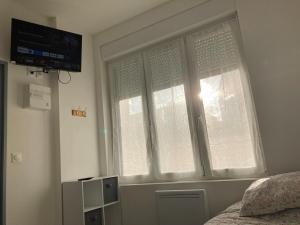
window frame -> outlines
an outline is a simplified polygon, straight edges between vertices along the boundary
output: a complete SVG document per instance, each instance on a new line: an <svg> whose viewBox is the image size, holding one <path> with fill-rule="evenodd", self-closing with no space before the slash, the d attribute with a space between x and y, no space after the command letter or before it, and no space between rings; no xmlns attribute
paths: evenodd
<svg viewBox="0 0 300 225"><path fill-rule="evenodd" d="M187 60L189 70L190 80L192 86L191 90L194 90L193 97L193 104L197 129L199 146L199 150L201 155L201 162L203 167L204 175L202 179L216 180L217 179L230 179L253 178L262 177L266 175L267 173L264 151L261 138L259 125L257 119L255 102L253 98L252 87L247 64L245 61L245 55L242 43L242 35L240 29L238 14L234 14L223 18L222 18L187 32L182 35L184 37ZM213 171L210 164L209 151L209 142L205 116L203 101L200 99L201 104L199 104L199 92L200 94L199 76L194 68L195 60L192 56L192 50L191 41L189 41L189 36L201 31L212 28L217 25L227 22L233 22L235 24L230 26L238 48L241 64L241 80L246 80L246 82L242 82L242 86L244 94L247 90L251 99L248 103L245 97L245 102L246 108L251 108L252 118L255 122L254 126L255 126L257 137L253 137L256 143L254 143L260 147L254 147L253 151L255 152L255 160L257 164L255 168L256 172L249 175L246 168L244 174L234 175L230 174L226 174L229 170L226 169L222 172L217 170ZM245 169L237 168L232 171L242 171ZM243 85L247 82L247 86ZM254 125L250 123L249 126ZM252 135L251 131L249 135Z"/></svg>
<svg viewBox="0 0 300 225"><path fill-rule="evenodd" d="M142 183L146 182L150 182L152 180L146 175L135 175L126 177L126 179L122 179L122 169L121 165L122 155L122 146L120 146L122 136L121 138L120 131L121 133L120 120L120 110L119 103L120 99L116 99L115 90L117 90L117 83L115 78L115 74L111 72L112 68L107 63L108 79L109 84L111 112L112 118L111 117L112 129L112 146L114 167L114 171L118 171L120 174L120 181L126 183L133 183L137 181L137 180ZM148 158L152 158L152 147L151 140L150 123L148 113L147 98L147 94L145 90L145 79L143 63L143 55L139 52L136 52L126 55L128 57L132 57L136 55L137 58L140 62L143 68L141 69L144 91L142 87L141 98L142 96L142 104L144 120L144 125L147 155ZM150 175L152 170L151 165L147 165ZM117 59L113 61L116 62L123 59ZM110 77L109 74L114 74ZM116 138L113 137L115 134Z"/></svg>
<svg viewBox="0 0 300 225"><path fill-rule="evenodd" d="M203 104L199 104L200 85L198 85L198 76L193 68L193 60L190 43L187 36L196 32L213 26L220 23L235 19L238 26L233 30L237 42L242 64L246 74L247 86L242 88L249 88L252 99L250 103L246 101L246 108L251 107L257 122L256 110L252 94L252 87L246 63L242 43L238 17L234 14L217 20L208 24L198 27L192 30L156 43L128 54L121 56L114 60L111 60L106 63L107 72L109 68L108 64L123 58L132 54L137 54L141 55L145 85L145 88L148 84L147 78L145 61L145 52L150 49L168 42L178 39L180 40L181 59L183 63L185 97L189 124L193 149L193 154L195 163L195 174L186 173L188 174L180 173L182 178L178 179L177 173L167 173L164 175L158 171L159 166L158 153L154 148L157 148L157 142L154 119L153 100L151 89L146 87L145 102L143 101L144 119L147 120L148 137L146 137L147 141L147 152L152 161L149 167L149 176L139 175L127 177L123 180L120 176L122 183L137 183L179 181L215 180L222 179L230 179L251 178L264 176L266 173L264 153L260 136L258 141L260 146L259 154L261 155L260 162L263 172L249 176L239 176L235 177L219 175L213 175L210 163L207 131ZM114 157L114 162L117 158L117 171L120 171L119 164L120 158ZM111 106L113 106L114 102L112 94L112 90L110 90ZM111 79L109 71L107 75L111 84L109 86L112 89L111 83L115 83ZM258 122L255 130L260 134ZM117 116L112 112L113 117ZM112 154L116 156L121 154ZM114 118L111 119L113 124Z"/></svg>
<svg viewBox="0 0 300 225"><path fill-rule="evenodd" d="M155 179L154 181L175 181L180 180L185 181L192 180L196 180L200 178L204 175L203 167L201 165L201 158L199 154L198 139L193 137L196 132L194 121L192 120L193 116L193 112L191 108L192 103L190 99L191 96L190 91L189 75L186 54L186 49L184 43L184 36L180 36L178 37L174 37L162 42L157 43L146 48L141 50L143 54L144 75L146 76L146 85L148 105L150 120L151 133L155 135L152 138L152 142L153 146L152 151L154 156L152 165L154 165L153 172ZM162 46L166 43L174 41L179 40L179 46L181 53L180 55L181 57L183 73L183 81L185 96L188 120L191 138L195 171L191 172L173 173L175 172L165 173L161 173L159 170L159 160L158 156L159 152L157 141L157 134L155 124L155 118L153 93L151 88L149 86L151 82L147 72L149 70L148 66L146 62L146 54L148 50ZM180 178L177 177L180 173Z"/></svg>

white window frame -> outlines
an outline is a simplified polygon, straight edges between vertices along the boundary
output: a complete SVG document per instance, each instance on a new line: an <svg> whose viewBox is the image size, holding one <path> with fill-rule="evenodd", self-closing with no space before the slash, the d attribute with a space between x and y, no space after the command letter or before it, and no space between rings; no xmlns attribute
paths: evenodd
<svg viewBox="0 0 300 225"><path fill-rule="evenodd" d="M144 67L146 72L148 69L146 64L145 53L148 49L154 48L164 44L164 43L179 40L180 44L181 55L181 59L183 63L182 68L183 66L183 77L184 81L183 83L185 90L185 97L190 130L193 150L193 154L195 170L194 172L186 173L167 173L163 174L158 170L159 166L158 154L157 137L154 137L152 141L153 146L152 153L153 158L154 162L152 163L154 176L150 176L152 181L172 181L183 180L181 181L188 180L196 180L201 178L204 174L203 167L201 166L198 143L198 139L193 137L196 133L196 130L194 122L192 119L193 117L193 111L191 107L192 103L190 99L191 95L190 92L189 75L187 65L187 61L185 48L184 41L183 37L176 37L171 39L154 45L147 48L143 50L144 54ZM151 126L155 126L154 117L155 114L153 110L153 99L152 95L151 88L147 88L148 105L152 105L148 109L150 113L149 114ZM157 135L155 127L151 127L152 131L151 134ZM146 81L147 85L149 85L150 81ZM147 75L147 72L144 73Z"/></svg>
<svg viewBox="0 0 300 225"><path fill-rule="evenodd" d="M183 176L173 173L163 175L157 171L158 165L158 158L152 156L157 154L153 149L153 145L155 145L155 140L151 137L151 146L147 145L148 154L150 154L153 158L154 162L150 168L150 176L146 176L140 175L128 177L121 177L121 182L126 183L137 183L169 181L188 180L211 179L218 179L258 177L266 175L265 161L264 158L263 149L258 126L255 107L251 90L251 86L246 65L244 61L244 56L241 41L241 36L238 26L234 32L237 38L242 61L245 71L245 79L247 79L248 86L251 97L251 102L246 103L251 105L255 122L255 128L257 133L257 137L255 137L260 149L258 153L260 155L259 160L260 160L258 168L259 172L255 173L236 174L225 171L212 173L212 170L210 164L207 143L208 143L205 123L203 115L203 110L199 104L199 97L198 99L199 90L200 89L192 85L198 83L198 77L192 68L191 55L188 45L187 36L192 33L198 30L204 29L218 23L232 19L236 19L238 24L238 22L236 15L227 17L204 26L199 27L194 30L168 40L163 41L129 54L140 54L143 61L145 60L143 55L145 51L150 48L175 39L181 39L181 46L183 50L182 55L182 59L186 72L187 76L184 77L185 94L190 128L192 137L193 146L195 151L194 155L195 163L195 174L182 174ZM153 129L151 121L154 114L149 107L144 105L144 115L149 127L145 128L149 130ZM114 163L117 168L115 170L120 172L119 163L119 154L114 153ZM112 98L113 94L113 81L110 79L111 104L113 105L114 99ZM117 122L115 109L112 109L112 122L113 124ZM145 97L148 105L152 103L152 98L146 97L153 93L147 93ZM145 67L145 62L143 62L144 70L144 74L146 69ZM125 56L121 56L118 60ZM151 136L150 132L148 135Z"/></svg>
<svg viewBox="0 0 300 225"><path fill-rule="evenodd" d="M254 102L251 84L243 50L241 36L238 22L238 17L236 15L221 19L192 31L185 34L185 43L188 60L189 66L188 64L190 78L192 86L191 88L192 92L194 112L195 125L197 123L197 131L199 144L199 148L204 174L204 179L228 179L251 178L265 176L267 173L265 165L265 159L256 112L255 104ZM204 113L204 107L201 99L199 99L200 88L199 81L199 77L193 68L192 64L193 56L192 58L191 46L189 46L188 36L198 31L204 30L225 22L233 22L234 25L231 28L237 43L242 66L240 69L242 70L241 79L243 79L243 89L244 93L247 92L248 96L245 100L247 109L250 107L252 123L250 124L255 131L253 137L256 146L254 150L255 154L255 159L257 164L256 168L252 170L242 169L239 168L235 169L213 170L210 164L208 145L209 141L207 136L206 123Z"/></svg>

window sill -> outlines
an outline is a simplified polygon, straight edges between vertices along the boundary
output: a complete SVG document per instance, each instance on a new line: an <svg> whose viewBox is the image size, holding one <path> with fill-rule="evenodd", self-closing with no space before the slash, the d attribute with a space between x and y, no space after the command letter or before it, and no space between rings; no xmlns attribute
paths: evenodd
<svg viewBox="0 0 300 225"><path fill-rule="evenodd" d="M177 181L161 182L157 182L139 183L134 183L128 184L124 183L123 185L121 182L120 187L141 186L150 186L163 185L167 185L186 184L213 183L232 182L243 182L243 181L247 182L247 181L251 182L261 178L256 177L258 178L244 178L226 179L207 179L209 178L199 180L183 181Z"/></svg>

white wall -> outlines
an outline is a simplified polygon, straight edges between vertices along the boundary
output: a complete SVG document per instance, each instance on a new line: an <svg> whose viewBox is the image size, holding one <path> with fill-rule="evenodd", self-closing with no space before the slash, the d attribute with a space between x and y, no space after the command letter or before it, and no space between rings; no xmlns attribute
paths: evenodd
<svg viewBox="0 0 300 225"><path fill-rule="evenodd" d="M92 37L88 34L83 34L82 73L72 73L72 81L69 85L57 84L57 74L50 74L37 79L27 76L26 67L8 64L8 100L7 157L7 214L7 225L61 225L61 182L68 180L76 179L80 177L99 176L100 172L100 166L98 150L98 137L96 105L95 82ZM10 0L0 0L0 60L9 61L10 41L10 29L11 17L68 30L68 24L59 18L55 19L50 19L28 10ZM24 87L31 82L52 87L52 111L46 112L29 110L23 108ZM22 164L10 164L10 156L11 152L22 152L24 160ZM71 110L79 108L87 111L87 118L71 117ZM61 72L61 80L67 79L66 72ZM81 33L77 30L70 30L72 32Z"/></svg>
<svg viewBox="0 0 300 225"><path fill-rule="evenodd" d="M66 85L62 84L59 84L59 103L60 137L61 167L61 180L64 181L72 180L84 177L96 176L100 176L100 163L98 143L98 125L96 107L96 92L93 51L92 44L92 39L90 35L84 33L83 38L82 69L82 73L71 73L72 79L71 83ZM87 111L87 118L74 117L70 114L72 109L79 109ZM58 22L57 27L61 29L67 29L67 25L62 22ZM68 80L67 72L61 72L61 80ZM79 32L73 30L71 32Z"/></svg>
<svg viewBox="0 0 300 225"><path fill-rule="evenodd" d="M300 6L300 1L296 0L211 0L204 4L195 7L195 1L186 0L185 5L191 4L194 8L190 10L186 7L184 12L174 17L164 9L154 9L157 20L151 19L152 11L144 14L99 34L94 37L96 55L101 63L101 58L109 58L117 56L118 50L124 53L135 49L135 46L141 47L163 39L175 34L205 23L233 12L237 11L239 16L244 48L249 68L262 137L268 169L270 174L299 170L300 144L298 133L300 129L299 114L300 109L297 103L300 102L300 69L298 65L300 53L300 29L299 25L300 17L298 10ZM154 191L161 188L166 189L206 187L209 192L209 204L212 216L223 209L230 203L240 199L245 188L249 182L237 180L232 182L229 187L227 182L203 182L187 184L163 184L139 185L125 186L121 188L121 207L115 207L110 210L116 219L112 223L117 225L122 214L123 220L123 225L132 225L139 224L156 225L154 198ZM103 119L102 127L109 130L109 111L105 110L110 106L106 100L107 92L102 91L99 95L102 104L100 113ZM97 70L100 82L98 86L105 86L104 63ZM109 135L102 137L101 149L111 146ZM172 6L175 14L179 11L174 7L179 1L175 1ZM99 55L101 48L104 56ZM161 20L159 24L153 24Z"/></svg>
<svg viewBox="0 0 300 225"><path fill-rule="evenodd" d="M156 211L155 194L154 194L156 190L167 190L171 189L175 190L188 189L206 189L207 193L209 212L211 217L215 215L226 207L234 202L239 201L244 191L249 185L251 181L247 180L240 180L239 182L233 181L208 181L189 183L158 184L145 185L125 186L121 187L121 200L123 225L157 225Z"/></svg>
<svg viewBox="0 0 300 225"><path fill-rule="evenodd" d="M243 179L239 180L224 180L212 181L190 182L186 182L151 184L129 185L120 186L120 191L121 203L117 205L114 205L105 209L106 217L106 224L111 225L157 225L155 194L155 190L174 190L197 189L206 189L207 194L209 213L211 218L233 203L240 200L245 190L254 180L249 179Z"/></svg>
<svg viewBox="0 0 300 225"><path fill-rule="evenodd" d="M300 170L300 141L299 137L300 123L299 119L300 105L300 90L299 86L300 82L300 69L299 65L300 53L300 28L299 24L300 18L300 0L238 0L237 5L245 50L251 76L261 133L264 146L268 169L273 174L296 170Z"/></svg>
<svg viewBox="0 0 300 225"><path fill-rule="evenodd" d="M82 73L72 75L72 84L58 86L54 78L49 76L37 81L26 76L26 68L9 64L8 79L8 157L10 152L23 152L24 162L18 165L7 163L7 225L58 225L60 217L57 209L59 184L57 178L62 181L87 176L96 176L100 174L100 169L105 168L100 161L99 150L109 152L108 138L103 131L108 128L107 103L101 98L106 96L105 83L100 83L98 103L95 94L95 83L92 40L88 34L84 34L83 51L83 69ZM131 32L137 33L149 25L151 35L141 35L136 43L141 46L156 39L165 38L169 35L209 21L237 9L239 15L245 51L251 76L268 169L272 173L283 172L300 169L298 160L300 143L296 133L300 128L298 120L300 91L298 87L300 80L298 62L300 51L300 32L297 23L300 18L297 10L300 6L299 0L213 0L188 12L189 6L195 6L198 0L186 0L184 6L185 13L178 19L166 21L160 27L152 27L151 24L167 16L172 16L180 11L182 1L177 1L170 7L155 11L155 17L149 13L137 17L96 36L95 41L96 56L101 44L121 38ZM209 191L209 203L212 215L241 197L243 191L250 181L238 181L216 182L208 181L184 184L177 184L125 186L121 188L123 225L132 225L139 224L156 225L154 198L155 189L205 188ZM11 16L43 24L48 24L47 18L24 9L12 1L0 0L0 59L9 60L10 20ZM56 110L49 113L22 109L23 87L30 82L33 82L51 86L56 92L55 100ZM84 119L71 117L71 108L87 108L88 117ZM115 223L121 220L119 208L110 208L115 214ZM68 30L68 24L58 20L57 27ZM97 125L96 106L99 102L99 129ZM129 35L128 44L134 44L134 39ZM96 65L102 65L99 57ZM101 139L98 147L98 135ZM57 155L59 147L62 153ZM103 71L103 66L96 71ZM58 137L61 143L56 143ZM56 168L61 168L58 174ZM61 157L61 165L58 164Z"/></svg>
<svg viewBox="0 0 300 225"><path fill-rule="evenodd" d="M52 125L52 112L45 112L29 110L23 108L23 99L25 86L32 82L50 87L50 76L40 78L39 80L33 79L26 75L26 68L24 67L8 64L8 82L7 105L7 163L6 198L7 202L6 209L6 225L54 225L58 224L56 206L57 192L57 184L55 181L57 176L55 156L57 152L54 145L55 141ZM10 41L10 29L11 17L13 17L43 24L48 24L47 18L25 9L12 1L0 0L0 60L9 61ZM14 164L10 163L10 152L22 152L24 161L20 164Z"/></svg>

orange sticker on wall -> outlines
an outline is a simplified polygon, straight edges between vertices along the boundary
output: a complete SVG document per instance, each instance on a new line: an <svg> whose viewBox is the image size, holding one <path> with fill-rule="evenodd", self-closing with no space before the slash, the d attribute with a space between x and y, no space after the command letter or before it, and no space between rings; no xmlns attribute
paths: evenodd
<svg viewBox="0 0 300 225"><path fill-rule="evenodd" d="M87 117L87 115L86 111L76 110L72 110L72 116L79 117Z"/></svg>

